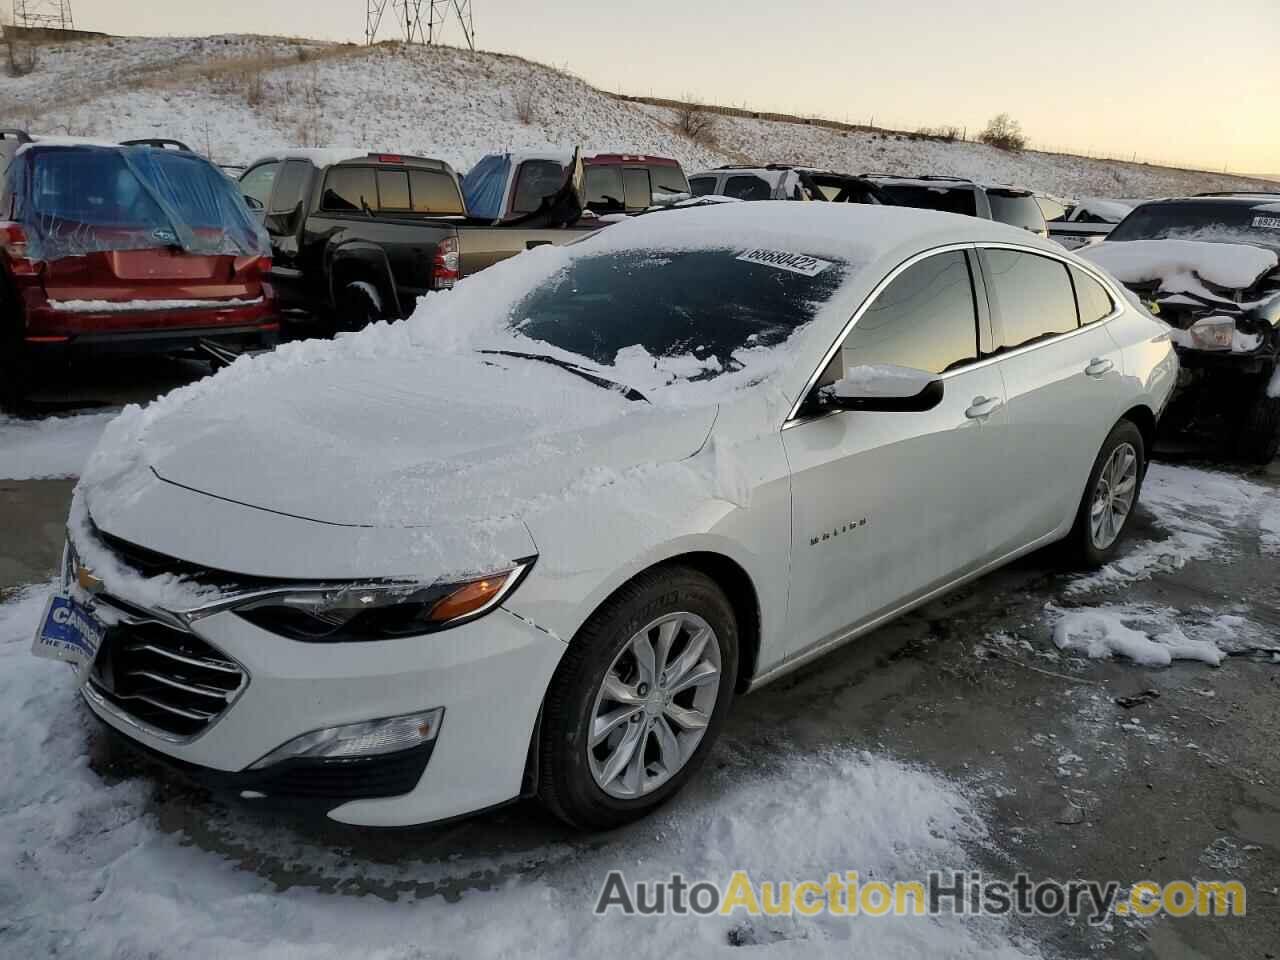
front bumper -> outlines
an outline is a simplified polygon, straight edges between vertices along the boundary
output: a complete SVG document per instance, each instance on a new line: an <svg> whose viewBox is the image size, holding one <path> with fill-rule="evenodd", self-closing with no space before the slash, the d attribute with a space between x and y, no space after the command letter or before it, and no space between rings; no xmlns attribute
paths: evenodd
<svg viewBox="0 0 1280 960"><path fill-rule="evenodd" d="M234 792L249 802L295 799L344 823L375 826L401 826L451 818L509 801L520 796L530 745L544 693L565 647L562 642L501 608L477 621L424 637L348 644L311 644L292 641L260 629L227 610L195 622L189 629L201 644L238 664L245 678L219 716L194 735L176 735L141 721L126 701L114 704L89 681L82 691L91 710L109 726L195 780L219 790ZM444 719L436 736L426 747L355 762L288 761L256 772L248 768L280 745L314 730L415 712L444 706ZM126 599L104 595L95 600L107 615L119 614L122 605L136 618L140 610Z"/></svg>

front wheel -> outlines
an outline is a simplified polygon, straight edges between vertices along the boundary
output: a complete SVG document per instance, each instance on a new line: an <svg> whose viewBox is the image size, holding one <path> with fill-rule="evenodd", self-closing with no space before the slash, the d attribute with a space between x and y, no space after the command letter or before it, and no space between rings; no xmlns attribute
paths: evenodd
<svg viewBox="0 0 1280 960"><path fill-rule="evenodd" d="M732 609L722 590L705 575L688 567L671 567L644 574L618 592L598 610L574 638L551 683L544 709L541 740L539 798L555 815L582 829L609 829L642 817L672 797L698 769L719 733L733 697L738 657L738 628Z"/></svg>
<svg viewBox="0 0 1280 960"><path fill-rule="evenodd" d="M1140 430L1130 420L1122 420L1115 426L1102 445L1088 480L1067 545L1076 560L1085 566L1098 567L1112 560L1128 528L1138 501L1145 470L1145 444Z"/></svg>
<svg viewBox="0 0 1280 960"><path fill-rule="evenodd" d="M1247 409L1241 412L1242 421L1235 438L1236 455L1250 462L1264 465L1270 463L1280 451L1280 396L1271 396L1269 386L1275 376L1270 376L1263 379L1258 387L1251 391L1246 399Z"/></svg>

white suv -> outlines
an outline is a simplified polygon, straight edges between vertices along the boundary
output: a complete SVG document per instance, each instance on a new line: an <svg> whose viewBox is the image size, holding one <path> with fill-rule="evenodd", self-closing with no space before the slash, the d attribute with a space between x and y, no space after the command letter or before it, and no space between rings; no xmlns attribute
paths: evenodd
<svg viewBox="0 0 1280 960"><path fill-rule="evenodd" d="M109 427L74 496L64 583L35 642L38 652L75 661L89 708L124 737L253 803L317 804L334 820L395 826L444 819L535 794L566 821L603 829L640 816L678 792L710 750L736 694L771 681L918 605L1034 549L1061 539L1095 565L1112 556L1137 504L1153 431L1178 371L1166 329L1130 304L1106 276L1051 243L1002 224L923 211L857 205L736 203L634 219L572 246L537 248L427 300L412 319L332 342L295 343L123 414Z"/></svg>

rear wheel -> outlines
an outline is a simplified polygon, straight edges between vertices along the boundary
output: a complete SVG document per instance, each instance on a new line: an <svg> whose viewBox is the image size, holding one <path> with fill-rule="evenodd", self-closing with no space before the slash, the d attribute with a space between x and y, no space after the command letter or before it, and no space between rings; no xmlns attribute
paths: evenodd
<svg viewBox="0 0 1280 960"><path fill-rule="evenodd" d="M335 322L335 331L356 331L385 318L385 310L381 293L375 285L366 281L351 281L339 292Z"/></svg>
<svg viewBox="0 0 1280 960"><path fill-rule="evenodd" d="M1270 463L1280 451L1280 397L1268 396L1268 387L1273 377L1266 375L1244 400L1246 407L1241 413L1241 424L1235 439L1235 451L1238 456L1251 462L1262 464Z"/></svg>
<svg viewBox="0 0 1280 960"><path fill-rule="evenodd" d="M554 814L582 829L610 829L643 816L673 796L697 770L720 731L733 696L738 654L737 624L727 598L714 582L694 569L675 566L641 575L598 610L573 640L552 681L544 708L541 739L539 798Z"/></svg>
<svg viewBox="0 0 1280 960"><path fill-rule="evenodd" d="M1111 431L1098 454L1079 506L1075 523L1068 537L1067 546L1076 561L1086 566L1099 566L1111 561L1130 524L1139 498L1146 462L1145 445L1140 429L1130 420L1121 420Z"/></svg>

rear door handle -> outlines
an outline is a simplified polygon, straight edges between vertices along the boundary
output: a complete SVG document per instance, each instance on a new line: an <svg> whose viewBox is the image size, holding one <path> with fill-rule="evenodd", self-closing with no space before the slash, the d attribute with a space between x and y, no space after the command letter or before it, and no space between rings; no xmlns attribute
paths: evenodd
<svg viewBox="0 0 1280 960"><path fill-rule="evenodd" d="M1101 377L1113 369L1114 365L1110 359L1094 358L1084 371L1088 376L1096 378Z"/></svg>
<svg viewBox="0 0 1280 960"><path fill-rule="evenodd" d="M1004 405L1000 398L987 398L980 396L975 398L972 404L965 412L966 418L980 420L988 417Z"/></svg>

